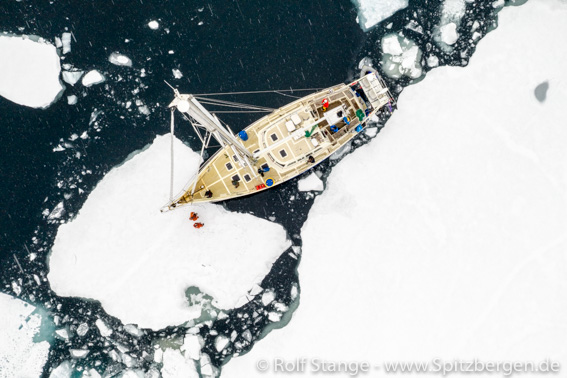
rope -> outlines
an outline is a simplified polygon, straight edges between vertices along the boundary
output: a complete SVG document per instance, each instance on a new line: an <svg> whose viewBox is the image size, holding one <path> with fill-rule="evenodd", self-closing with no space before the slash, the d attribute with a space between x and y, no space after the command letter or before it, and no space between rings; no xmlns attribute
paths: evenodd
<svg viewBox="0 0 567 378"><path fill-rule="evenodd" d="M174 108L171 108L171 120L170 124L171 142L171 171L170 190L170 202L173 202L173 196L174 174Z"/></svg>
<svg viewBox="0 0 567 378"><path fill-rule="evenodd" d="M225 95L247 94L262 93L273 93L284 92L305 91L315 91L324 89L326 88L307 88L303 89L299 89L277 90L272 90L256 91L234 92L211 93L197 94L194 95L196 96L204 96Z"/></svg>

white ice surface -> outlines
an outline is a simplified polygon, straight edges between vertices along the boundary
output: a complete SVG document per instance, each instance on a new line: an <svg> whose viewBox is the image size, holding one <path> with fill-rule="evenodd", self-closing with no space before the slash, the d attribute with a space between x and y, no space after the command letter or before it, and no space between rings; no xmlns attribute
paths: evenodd
<svg viewBox="0 0 567 378"><path fill-rule="evenodd" d="M311 173L310 175L298 181L298 190L301 191L323 191L324 187L324 185L322 181L315 173Z"/></svg>
<svg viewBox="0 0 567 378"><path fill-rule="evenodd" d="M157 30L159 27L159 23L157 21L153 20L148 23L148 27L153 30Z"/></svg>
<svg viewBox="0 0 567 378"><path fill-rule="evenodd" d="M106 311L127 323L137 324L143 328L159 329L169 325L175 325L200 316L200 306L188 307L184 289L194 285L214 298L213 305L228 310L269 272L272 264L289 245L284 229L279 225L259 219L251 215L227 212L221 206L212 204L186 207L167 213L160 213L160 209L168 200L170 175L170 136L158 136L150 147L109 172L95 188L74 220L59 227L50 258L49 280L53 289L61 296L78 296L100 300ZM175 188L181 188L198 169L199 155L175 139ZM197 230L188 218L191 211L197 212L205 226Z"/></svg>
<svg viewBox="0 0 567 378"><path fill-rule="evenodd" d="M86 87L89 87L93 85L99 84L105 81L105 77L99 72L96 70L91 70L84 76L82 80L82 84Z"/></svg>
<svg viewBox="0 0 567 378"><path fill-rule="evenodd" d="M303 250L299 271L301 303L288 326L273 332L254 346L250 354L233 359L224 368L223 377L277 377L285 374L259 373L255 365L263 358L272 364L276 356L293 362L296 358L320 358L335 361L367 361L380 365L384 361L429 361L433 358L532 361L549 358L567 366L567 164L565 113L567 72L563 65L567 42L567 4L554 0L539 0L502 10L498 27L481 41L467 68L444 67L431 71L421 83L405 88L399 99L399 109L373 142L354 151L332 170L325 192L317 198L302 232ZM546 101L540 104L533 95L534 87L547 79L551 83ZM471 377L470 373L449 375L453 377ZM327 232L338 227L341 232Z"/></svg>
<svg viewBox="0 0 567 378"><path fill-rule="evenodd" d="M358 11L359 24L364 31L367 31L382 21L391 16L398 11L407 7L408 5L408 0L352 0Z"/></svg>
<svg viewBox="0 0 567 378"><path fill-rule="evenodd" d="M198 378L199 376L196 369L194 361L190 358L184 356L182 352L177 350L171 349L167 349L163 354L163 365L161 372L163 378L177 378L181 377L186 378Z"/></svg>
<svg viewBox="0 0 567 378"><path fill-rule="evenodd" d="M49 350L49 343L46 341L36 343L32 340L39 330L41 322L41 316L38 314L31 315L36 308L18 299L2 293L0 293L0 378L27 377L39 377L47 358Z"/></svg>
<svg viewBox="0 0 567 378"><path fill-rule="evenodd" d="M36 108L45 108L52 104L64 88L59 79L61 69L59 56L54 45L40 39L40 43L33 41L26 36L10 36L0 35L0 96L18 104Z"/></svg>

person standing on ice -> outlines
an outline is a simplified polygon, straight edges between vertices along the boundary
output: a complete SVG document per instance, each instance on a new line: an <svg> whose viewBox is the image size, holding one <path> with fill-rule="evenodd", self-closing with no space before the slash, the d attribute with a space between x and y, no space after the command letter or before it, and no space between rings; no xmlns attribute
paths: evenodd
<svg viewBox="0 0 567 378"><path fill-rule="evenodd" d="M196 223L195 222L193 226L197 229L198 229L204 226L204 224L199 222Z"/></svg>
<svg viewBox="0 0 567 378"><path fill-rule="evenodd" d="M190 215L189 219L192 221L195 221L199 219L197 218L199 218L197 213L193 212L191 212Z"/></svg>

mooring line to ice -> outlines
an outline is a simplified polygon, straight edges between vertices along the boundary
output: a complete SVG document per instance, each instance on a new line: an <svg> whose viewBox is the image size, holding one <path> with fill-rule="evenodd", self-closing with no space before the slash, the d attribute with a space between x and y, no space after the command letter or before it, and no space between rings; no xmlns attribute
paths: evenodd
<svg viewBox="0 0 567 378"><path fill-rule="evenodd" d="M173 196L174 174L174 112L175 108L171 108L171 120L170 124L171 142L171 170L170 174L171 178L170 183L170 202L174 201L173 200Z"/></svg>

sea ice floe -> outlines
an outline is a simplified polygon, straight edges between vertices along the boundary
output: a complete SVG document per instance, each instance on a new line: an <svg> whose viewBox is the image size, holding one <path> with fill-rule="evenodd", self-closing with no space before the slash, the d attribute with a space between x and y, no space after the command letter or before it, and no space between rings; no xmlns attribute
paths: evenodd
<svg viewBox="0 0 567 378"><path fill-rule="evenodd" d="M386 75L393 78L399 78L404 75L414 79L419 78L422 74L421 59L422 53L418 46L413 41L406 37L393 33L383 37L381 43L383 53L381 62L382 68Z"/></svg>
<svg viewBox="0 0 567 378"><path fill-rule="evenodd" d="M564 119L567 88L551 86L545 103L539 103L533 94L533 87L544 80L567 83L564 59L567 43L567 3L555 0L543 0L503 9L499 14L499 27L480 43L468 67L442 67L431 71L421 83L405 88L398 100L399 107L374 141L352 152L330 172L327 190L316 199L302 231L303 252L299 269L302 302L289 325L267 336L246 355L232 359L223 369L223 376L253 378L265 376L255 368L258 360L294 361L298 356L336 361L429 361L436 356L449 363L469 355L487 361L542 361L549 358L567 367L567 332L563 315L567 313L567 266L565 256L567 245L567 130ZM451 372L451 377L470 378L470 373Z"/></svg>
<svg viewBox="0 0 567 378"><path fill-rule="evenodd" d="M115 52L114 52L110 54L108 61L114 65L131 67L132 65L132 60L128 57L125 55Z"/></svg>
<svg viewBox="0 0 567 378"><path fill-rule="evenodd" d="M378 1L372 0L352 0L358 11L358 22L363 31L367 31L382 21L391 16L398 11L407 7L409 2L408 0L382 0Z"/></svg>
<svg viewBox="0 0 567 378"><path fill-rule="evenodd" d="M148 23L148 27L153 30L157 30L159 27L159 23L155 20L153 20Z"/></svg>
<svg viewBox="0 0 567 378"><path fill-rule="evenodd" d="M46 108L56 100L65 88L60 82L59 77L61 69L60 60L55 46L39 37L31 36L14 36L0 35L0 95L15 103L35 108Z"/></svg>
<svg viewBox="0 0 567 378"><path fill-rule="evenodd" d="M20 300L6 294L0 293L0 377L40 377L43 367L47 359L50 347L48 341L34 342L34 339L39 331L42 320L41 315L34 312L36 308Z"/></svg>
<svg viewBox="0 0 567 378"><path fill-rule="evenodd" d="M323 191L324 189L324 185L322 181L315 173L311 173L311 174L304 178L298 181L298 190L301 191Z"/></svg>
<svg viewBox="0 0 567 378"><path fill-rule="evenodd" d="M161 373L163 378L176 378L180 377L189 378L200 378L195 366L195 362L191 359L184 356L179 350L167 349L163 354Z"/></svg>
<svg viewBox="0 0 567 378"><path fill-rule="evenodd" d="M99 84L105 81L105 77L99 72L96 70L91 70L83 77L82 82L83 86L88 87L92 86L93 85Z"/></svg>
<svg viewBox="0 0 567 378"><path fill-rule="evenodd" d="M170 135L157 137L149 147L109 172L90 194L75 219L59 227L49 260L50 271L48 278L53 290L61 296L78 296L99 300L106 311L126 323L136 324L142 328L160 329L169 325L176 325L201 316L201 307L197 305L190 306L184 290L192 286L213 297L213 305L220 309L230 309L267 274L275 261L290 245L284 229L279 225L246 214L232 213L217 205L205 204L181 208L167 213L160 213L160 209L168 200L170 176ZM175 138L175 188L181 188L197 170L200 162L199 155ZM188 218L191 211L197 212L205 227L197 230Z"/></svg>

